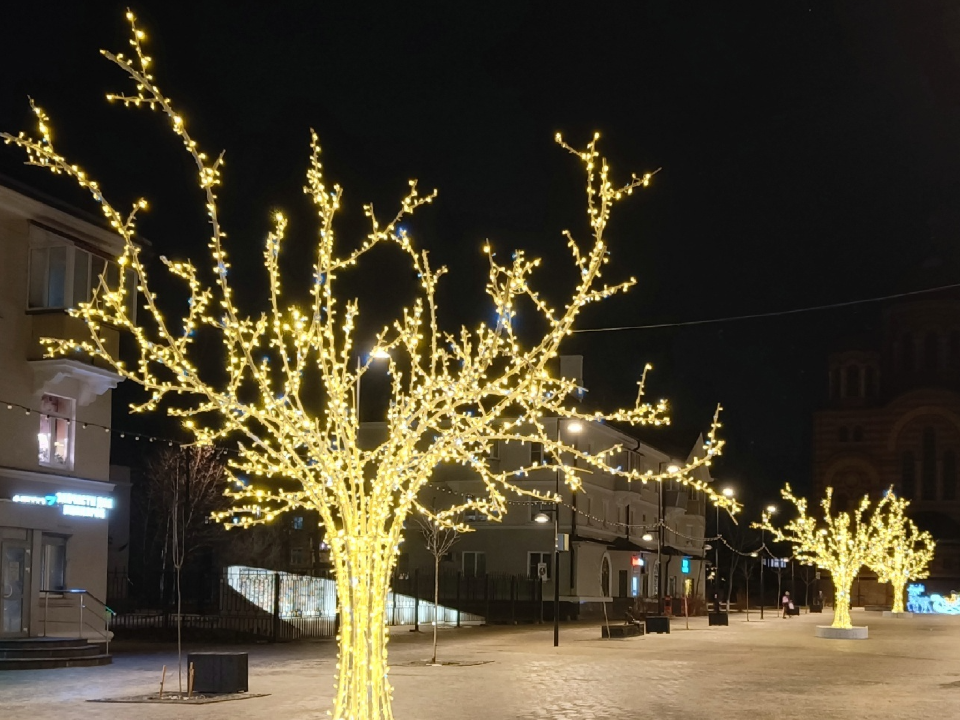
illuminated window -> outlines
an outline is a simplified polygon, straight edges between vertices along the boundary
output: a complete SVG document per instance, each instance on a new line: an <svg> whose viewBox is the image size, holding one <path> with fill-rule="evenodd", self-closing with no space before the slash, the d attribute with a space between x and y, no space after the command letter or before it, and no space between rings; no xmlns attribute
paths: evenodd
<svg viewBox="0 0 960 720"><path fill-rule="evenodd" d="M539 579L540 563L544 564L546 573L545 577L548 581L552 576L553 553L548 552L528 552L528 579Z"/></svg>
<svg viewBox="0 0 960 720"><path fill-rule="evenodd" d="M40 411L41 411L38 437L38 460L40 465L64 469L73 469L73 452L72 441L74 412L74 400L45 394L41 398Z"/></svg>
<svg viewBox="0 0 960 720"><path fill-rule="evenodd" d="M43 533L41 544L41 591L62 591L67 588L65 582L66 552L66 544L67 540L64 536L51 535Z"/></svg>
<svg viewBox="0 0 960 720"><path fill-rule="evenodd" d="M303 516L294 516L292 521L292 525L294 530L302 530L304 526L304 520Z"/></svg>

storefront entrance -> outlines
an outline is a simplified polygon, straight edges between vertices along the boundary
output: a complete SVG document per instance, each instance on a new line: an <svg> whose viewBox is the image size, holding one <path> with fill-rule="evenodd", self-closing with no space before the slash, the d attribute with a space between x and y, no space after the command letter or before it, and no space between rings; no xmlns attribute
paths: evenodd
<svg viewBox="0 0 960 720"><path fill-rule="evenodd" d="M19 637L28 635L29 621L29 580L30 550L26 541L0 540L0 637Z"/></svg>

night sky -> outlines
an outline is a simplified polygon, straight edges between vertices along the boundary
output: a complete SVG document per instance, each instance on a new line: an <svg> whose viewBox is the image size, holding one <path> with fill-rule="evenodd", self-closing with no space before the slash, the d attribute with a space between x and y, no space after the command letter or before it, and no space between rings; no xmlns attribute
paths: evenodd
<svg viewBox="0 0 960 720"><path fill-rule="evenodd" d="M448 325L489 318L481 243L488 237L501 254L520 247L547 260L539 282L559 301L570 275L561 229L586 237L578 163L552 143L557 130L576 146L598 129L618 177L662 168L651 187L620 206L608 233L613 259L605 279L639 278L639 287L584 314L582 328L667 323L785 310L918 289L960 279L951 266L921 273L923 263L956 247L960 199L960 5L943 1L692 3L674 1L564 4L528 2L143 2L131 4L150 40L157 82L177 102L195 135L210 153L226 149L225 185L221 192L237 280L254 289L261 283L260 251L273 208L292 216L288 287L308 277L304 261L315 227L302 188L310 126L319 131L328 176L346 186L344 239L356 237L361 204L369 200L390 215L411 177L441 194L409 227L419 242L452 269L442 296ZM644 362L655 363L649 391L672 401L674 425L661 439L670 447L690 447L720 401L729 445L714 474L765 501L786 481L809 487L811 414L825 395L827 352L876 329L880 304L794 316L674 328L579 335L565 349L583 355L590 402L610 408L630 403ZM122 2L35 2L8 3L0 29L0 129L30 128L26 96L31 94L52 117L59 149L89 170L120 205L142 194L152 201L141 227L160 255L203 259L207 231L189 162L159 117L106 104L103 93L126 89L126 80L97 50L128 50ZM388 249L346 287L364 294L370 331L410 296L411 280ZM13 149L0 150L0 172L94 211L68 184L22 166Z"/></svg>

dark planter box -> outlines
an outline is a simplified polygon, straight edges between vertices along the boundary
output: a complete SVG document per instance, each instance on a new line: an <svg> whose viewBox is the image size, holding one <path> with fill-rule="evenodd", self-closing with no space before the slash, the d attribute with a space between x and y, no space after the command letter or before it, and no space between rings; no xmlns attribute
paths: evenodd
<svg viewBox="0 0 960 720"><path fill-rule="evenodd" d="M823 604L810 604L810 613L823 613Z"/></svg>
<svg viewBox="0 0 960 720"><path fill-rule="evenodd" d="M708 621L709 626L728 626L728 613L724 612L710 612L708 615L709 620Z"/></svg>
<svg viewBox="0 0 960 720"><path fill-rule="evenodd" d="M194 669L194 677L193 692L203 694L228 694L248 691L248 654L241 652L200 652L188 654L188 667L192 662Z"/></svg>
<svg viewBox="0 0 960 720"><path fill-rule="evenodd" d="M661 634L665 633L670 634L670 621L669 617L663 616L650 616L645 619L645 629L647 634L656 633Z"/></svg>
<svg viewBox="0 0 960 720"><path fill-rule="evenodd" d="M638 636L642 636L644 632L642 625L631 623L630 624L614 625L602 625L601 630L602 638L622 638Z"/></svg>

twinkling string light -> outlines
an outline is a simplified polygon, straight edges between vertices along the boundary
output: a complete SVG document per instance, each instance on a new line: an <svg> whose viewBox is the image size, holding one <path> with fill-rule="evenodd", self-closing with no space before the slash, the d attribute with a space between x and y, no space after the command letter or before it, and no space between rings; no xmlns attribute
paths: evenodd
<svg viewBox="0 0 960 720"><path fill-rule="evenodd" d="M498 321L451 333L440 330L435 290L446 268L435 268L399 223L436 196L420 194L413 180L394 217L383 222L371 205L363 206L370 230L354 250L340 251L334 226L343 195L339 185L328 186L322 170L319 141L313 134L305 191L315 206L319 227L308 307L284 306L279 259L289 223L277 212L262 255L269 280L268 311L247 317L237 307L216 193L222 181L223 155L211 160L188 131L189 122L155 83L144 35L130 12L132 56L102 52L134 82L132 93L108 95L109 100L162 113L195 166L209 224L209 266L206 273L187 261L162 260L168 271L186 285L190 298L182 316L171 321L161 313L134 238L138 213L148 206L140 199L127 214L117 210L94 180L55 150L48 118L34 103L38 136L2 134L4 140L25 150L28 163L69 177L92 196L124 243L119 281L112 286L102 278L92 300L70 312L88 325L90 340L43 339L50 356L77 353L103 361L118 374L148 390L148 400L131 408L139 412L165 407L202 444L237 438L240 456L229 464L237 485L234 508L218 517L245 526L274 520L282 511L303 507L316 510L325 526L336 578L341 621L333 716L353 720L391 719L391 687L387 677L387 596L406 517L417 511L438 524L468 530L458 520L466 510L498 520L506 510L505 491L549 501L559 498L522 487L518 481L536 471L560 473L568 487L579 488L581 473L594 471L632 481L661 482L668 478L704 492L713 503L734 510L739 506L690 476L695 468L709 464L722 448L716 414L700 457L671 473L625 471L612 463L620 445L589 455L561 441L545 420L555 418L660 426L668 422L666 402L645 403L642 379L634 406L605 414L581 412L576 406L577 382L551 375L548 370L584 307L629 289L634 280L609 285L601 279L610 258L604 234L614 204L649 183L650 175L634 176L623 186L612 185L609 165L597 151L597 135L580 151L556 139L585 169L589 240L581 244L564 231L578 279L562 309L555 308L529 283L540 262L518 251L502 265L488 243L484 249L489 266L487 287ZM386 355L391 397L379 445L361 443L356 389L371 360L354 369L354 330L359 311L357 299L341 303L334 290L338 277L382 244L398 248L419 278L419 297L376 336L372 356ZM418 497L438 467L452 462L471 469L487 493L434 513ZM541 443L546 462L506 473L491 467L487 457L494 442ZM224 382L211 383L193 360L197 334L219 337L226 361ZM549 331L538 341L528 345L514 332L517 314L524 305L541 317ZM111 354L102 329L108 325L131 335L137 356L129 365ZM144 297L143 322L133 322L126 299L135 288ZM265 486L240 482L238 472L271 483Z"/></svg>
<svg viewBox="0 0 960 720"><path fill-rule="evenodd" d="M876 573L879 582L891 584L893 591L892 612L904 613L904 595L909 581L928 577L936 545L932 536L929 532L919 530L913 521L906 516L906 510L911 501L895 496L892 487L879 502L871 519L871 527L876 539L865 561L868 568Z"/></svg>
<svg viewBox="0 0 960 720"><path fill-rule="evenodd" d="M821 503L823 514L821 520L807 514L807 500L793 496L789 483L781 492L782 496L796 507L797 516L781 528L772 525L770 514L764 512L761 523L754 523L753 527L762 528L770 532L775 541L791 543L794 548L793 555L800 563L822 568L830 572L835 592L833 628L852 628L852 623L850 615L851 587L854 579L866 560L876 539L871 523L864 522L863 515L870 506L869 498L864 496L854 511L831 514L832 488L827 488L825 496Z"/></svg>

